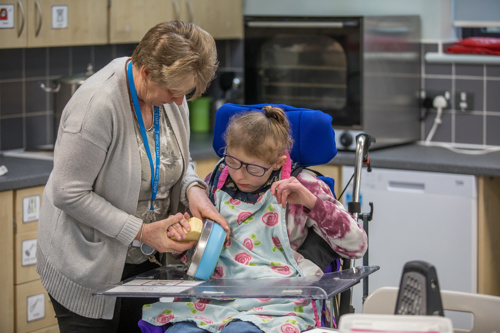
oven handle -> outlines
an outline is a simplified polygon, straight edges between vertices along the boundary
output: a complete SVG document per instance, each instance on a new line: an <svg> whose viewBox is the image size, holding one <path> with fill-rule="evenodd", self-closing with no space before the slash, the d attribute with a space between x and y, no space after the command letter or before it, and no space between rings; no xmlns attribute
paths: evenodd
<svg viewBox="0 0 500 333"><path fill-rule="evenodd" d="M354 21L332 22L328 21L308 22L287 22L265 21L252 21L247 23L247 27L266 28L336 28L353 27L358 26L358 22Z"/></svg>

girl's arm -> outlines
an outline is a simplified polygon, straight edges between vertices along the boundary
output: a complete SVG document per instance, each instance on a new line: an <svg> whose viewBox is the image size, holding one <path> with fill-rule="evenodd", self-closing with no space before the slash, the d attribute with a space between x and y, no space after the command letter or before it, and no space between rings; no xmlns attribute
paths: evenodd
<svg viewBox="0 0 500 333"><path fill-rule="evenodd" d="M328 242L332 249L343 257L352 258L361 258L367 250L367 235L363 229L338 200L335 199L329 187L311 172L304 170L296 178L276 182L277 187L273 184L272 194L274 189L280 203L280 190L282 203L288 202L288 220L287 225L292 245L299 247L309 232L315 232Z"/></svg>

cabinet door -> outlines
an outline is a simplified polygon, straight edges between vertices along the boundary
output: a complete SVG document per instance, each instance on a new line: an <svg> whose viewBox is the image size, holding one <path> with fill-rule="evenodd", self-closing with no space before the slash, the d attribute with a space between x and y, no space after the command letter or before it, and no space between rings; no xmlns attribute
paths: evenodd
<svg viewBox="0 0 500 333"><path fill-rule="evenodd" d="M135 43L139 42L148 30L155 25L161 22L175 20L175 5L174 1L158 0L147 0L143 1L129 0L112 0L109 15L110 26L109 43Z"/></svg>
<svg viewBox="0 0 500 333"><path fill-rule="evenodd" d="M335 180L335 184L334 193L338 199L342 192L342 167L337 165L325 164L327 165L321 165L310 167L310 169L317 171L324 175L334 179ZM347 210L347 205L346 208Z"/></svg>
<svg viewBox="0 0 500 333"><path fill-rule="evenodd" d="M30 281L16 286L15 318L16 320L16 332L32 332L36 330L52 327L58 323L56 318L52 303L40 280Z"/></svg>
<svg viewBox="0 0 500 333"><path fill-rule="evenodd" d="M43 194L44 186L37 186L39 187L34 187L16 190L14 202L15 208L16 234L34 231L36 232L38 228L38 223L39 215Z"/></svg>
<svg viewBox="0 0 500 333"><path fill-rule="evenodd" d="M0 3L0 10L2 17L2 21L0 24L0 32L1 48L19 48L26 47L27 43L27 6L26 8L27 0L5 0Z"/></svg>
<svg viewBox="0 0 500 333"><path fill-rule="evenodd" d="M14 332L14 309L12 305L14 301L14 284L13 263L14 253L13 255L14 243L13 244L14 236L13 224L14 214L14 196L13 191L8 191L4 192L0 192L0 268L0 281L2 281L2 289L0 299L0 332Z"/></svg>
<svg viewBox="0 0 500 333"><path fill-rule="evenodd" d="M28 47L39 47L104 44L107 43L107 0L91 0L81 1L59 0L28 0Z"/></svg>
<svg viewBox="0 0 500 333"><path fill-rule="evenodd" d="M195 24L201 27L212 35L216 39L237 39L243 37L243 20L242 7L243 5L241 0L181 0L185 8L181 5L181 9L182 19Z"/></svg>
<svg viewBox="0 0 500 333"><path fill-rule="evenodd" d="M197 173L200 178L204 180L207 175L211 174L215 166L219 160L218 158L210 158L212 159L207 159L194 161L195 168L195 172Z"/></svg>
<svg viewBox="0 0 500 333"><path fill-rule="evenodd" d="M15 274L14 282L16 285L35 280L41 279L36 270L36 257L37 235L37 231L32 231L15 235Z"/></svg>
<svg viewBox="0 0 500 333"><path fill-rule="evenodd" d="M500 247L498 246L500 238L500 225L499 221L500 211L500 177L496 177L480 176L478 183L478 278L478 293L497 296L500 296L500 264L498 260L500 257Z"/></svg>

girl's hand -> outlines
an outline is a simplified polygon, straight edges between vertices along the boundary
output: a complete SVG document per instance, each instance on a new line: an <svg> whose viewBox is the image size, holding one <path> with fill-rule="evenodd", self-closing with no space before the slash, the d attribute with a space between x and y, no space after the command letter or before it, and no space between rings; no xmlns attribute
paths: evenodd
<svg viewBox="0 0 500 333"><path fill-rule="evenodd" d="M179 229L181 229L181 223L184 227L189 226L189 224L186 219L186 215L189 218L188 214L177 213L176 215L171 215L166 219L146 224L143 225L142 241L160 252L166 252L176 254L182 253L193 247L196 243L196 241L180 242L170 239L168 235L168 229L175 230L179 233ZM170 227L174 226L173 229Z"/></svg>
<svg viewBox="0 0 500 333"><path fill-rule="evenodd" d="M271 187L271 194L275 196L279 204L281 204L284 209L287 203L295 204L299 204L305 207L310 210L314 207L317 199L315 195L310 192L307 188L294 177L290 177L290 178L274 182Z"/></svg>
<svg viewBox="0 0 500 333"><path fill-rule="evenodd" d="M222 226L226 233L226 241L229 239L230 231L229 225L222 215L218 212L216 208L213 204L209 199L207 195L205 190L197 186L192 186L189 190L187 194L189 205L189 209L193 216L202 219L204 218L212 220Z"/></svg>
<svg viewBox="0 0 500 333"><path fill-rule="evenodd" d="M188 213L184 213L183 217L184 217L181 221L170 226L167 230L167 234L170 238L174 237L179 241L183 241L186 237L186 233L184 232L184 228L188 233L190 230L190 226L188 220L190 217Z"/></svg>

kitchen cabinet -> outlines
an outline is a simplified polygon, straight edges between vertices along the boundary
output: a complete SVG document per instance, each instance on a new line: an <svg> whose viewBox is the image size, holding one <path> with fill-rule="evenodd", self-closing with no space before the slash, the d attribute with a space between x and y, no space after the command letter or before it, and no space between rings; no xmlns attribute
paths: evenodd
<svg viewBox="0 0 500 333"><path fill-rule="evenodd" d="M335 181L334 189L334 193L337 198L341 195L343 189L342 186L342 167L337 165L330 165L326 164L324 165L313 166L309 168L311 169L319 172L325 176L333 178Z"/></svg>
<svg viewBox="0 0 500 333"><path fill-rule="evenodd" d="M0 29L0 38L2 42L2 48L41 47L107 44L107 0L70 1L66 0L7 0L1 4L12 10L13 22L13 27Z"/></svg>
<svg viewBox="0 0 500 333"><path fill-rule="evenodd" d="M151 0L139 2L134 0L112 0L109 10L109 43L113 44L120 43L138 43L147 31L156 24L164 21L179 20L196 24L212 34L215 39L233 39L242 38L243 32L242 0Z"/></svg>
<svg viewBox="0 0 500 333"><path fill-rule="evenodd" d="M477 291L481 294L500 296L500 247L498 246L500 242L500 177L492 177L482 176L478 178L478 277L477 275L478 282Z"/></svg>
<svg viewBox="0 0 500 333"><path fill-rule="evenodd" d="M212 35L216 39L239 39L243 37L243 27L242 0L178 0L178 13L176 17L180 20L193 23L201 27Z"/></svg>
<svg viewBox="0 0 500 333"><path fill-rule="evenodd" d="M137 1L135 0L111 0L109 10L109 43L113 44L122 43L138 43L149 29L158 23L166 21L170 21L175 19L174 15L175 11L174 1L158 0Z"/></svg>
<svg viewBox="0 0 500 333"><path fill-rule="evenodd" d="M208 159L198 160L194 161L195 171L201 179L205 180L205 177L213 171L213 169L219 160L218 158L212 158Z"/></svg>
<svg viewBox="0 0 500 333"><path fill-rule="evenodd" d="M27 46L27 0L4 0L0 5L6 18L0 26L0 32L1 48L19 48Z"/></svg>
<svg viewBox="0 0 500 333"><path fill-rule="evenodd" d="M14 262L14 235L13 230L14 212L13 214L14 191L0 192L0 279L2 282L2 292L0 296L0 332L14 332L14 276L13 272Z"/></svg>
<svg viewBox="0 0 500 333"><path fill-rule="evenodd" d="M43 287L39 276L36 271L36 242L39 214L44 186L39 186L12 191L0 192L0 261L2 269L0 275L2 279L2 293L0 297L0 332L16 332L20 333L31 332L57 332L57 320L49 296Z"/></svg>

